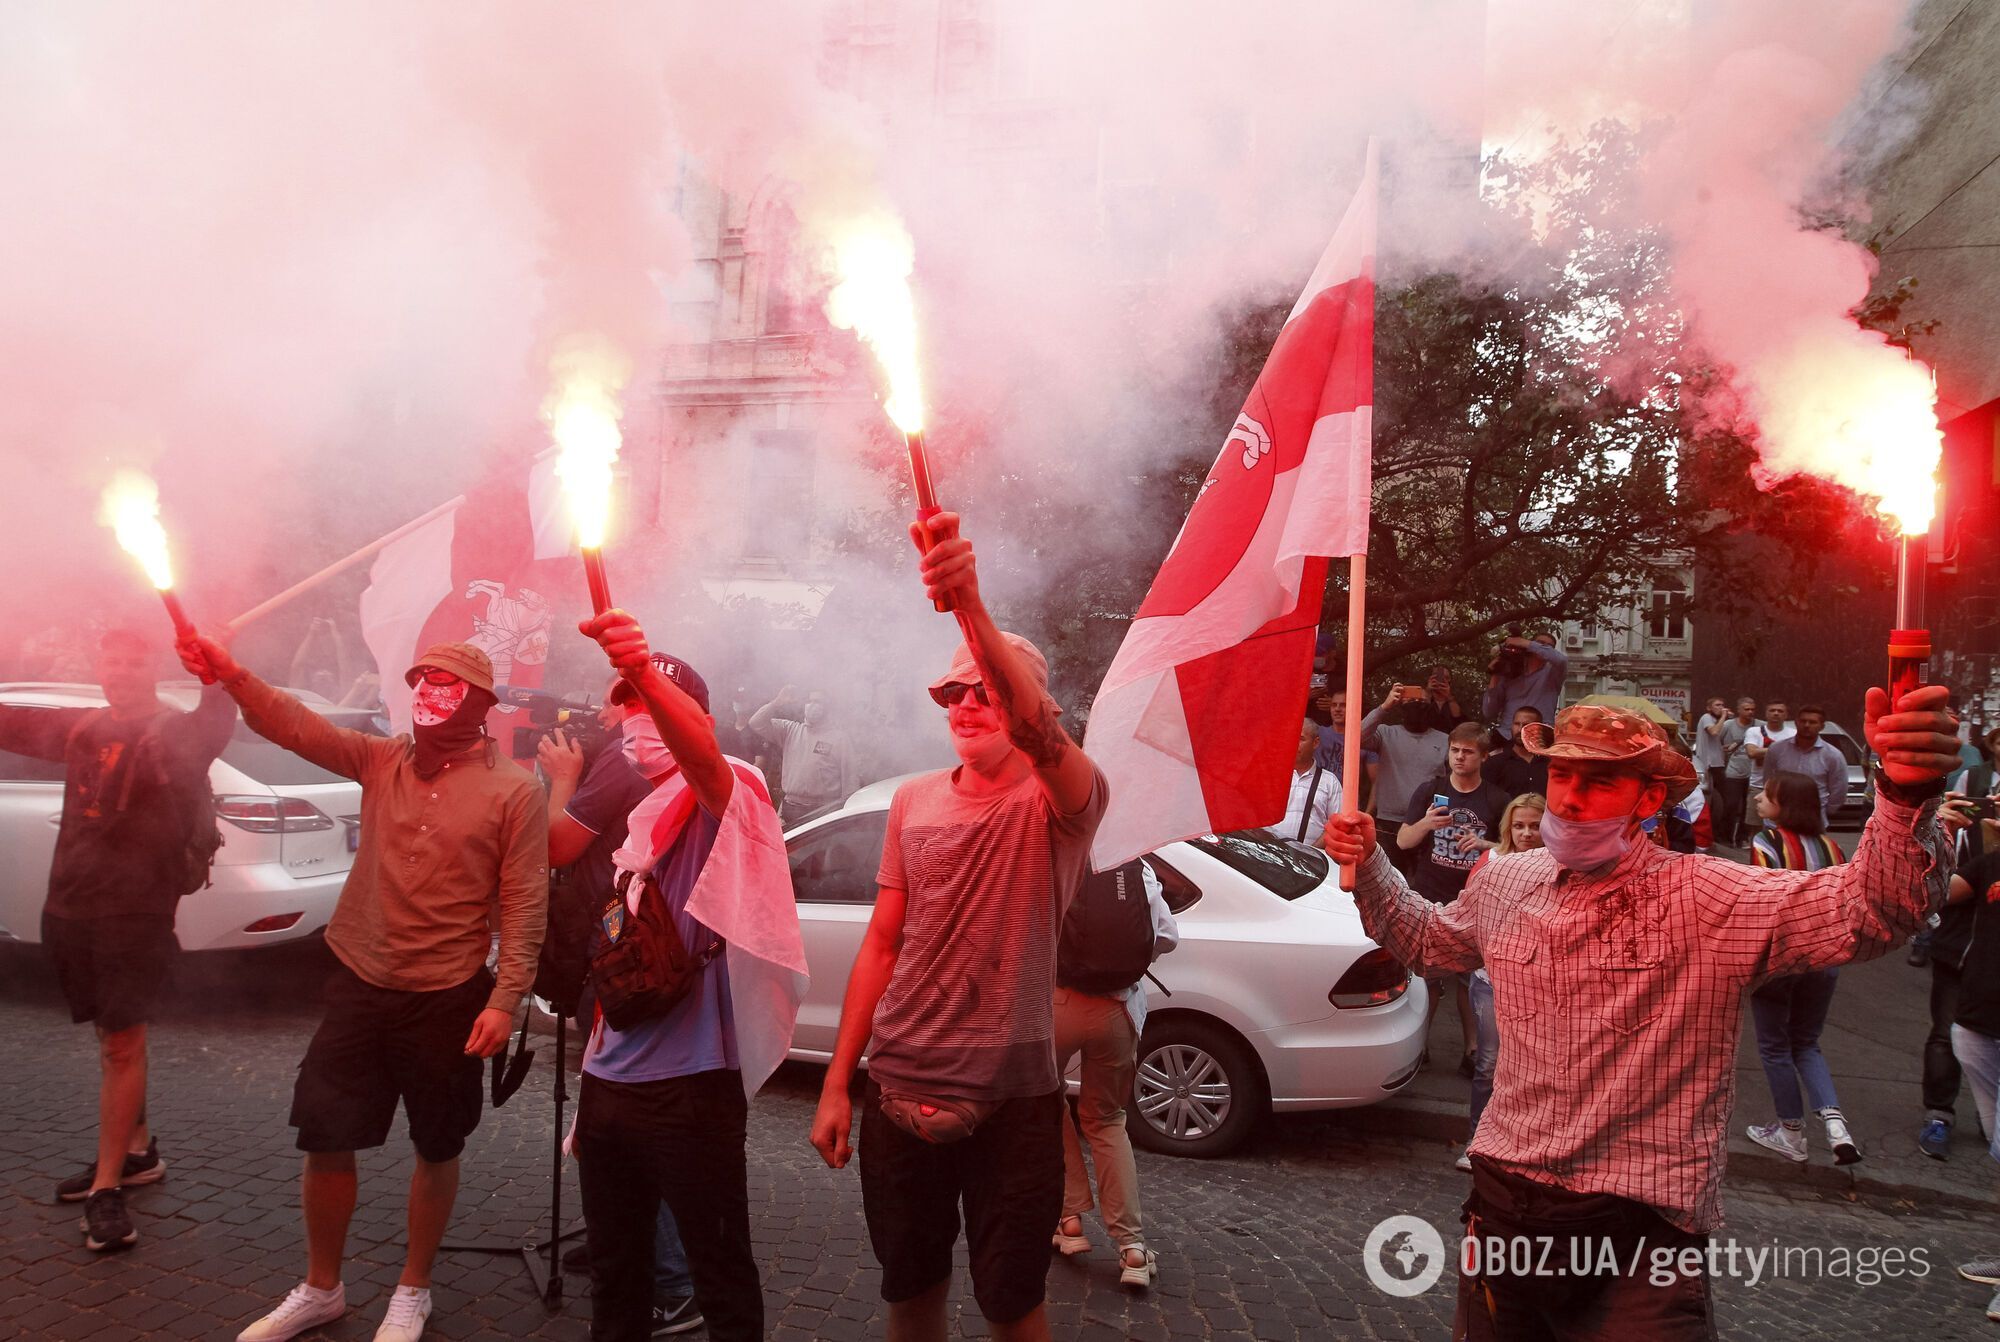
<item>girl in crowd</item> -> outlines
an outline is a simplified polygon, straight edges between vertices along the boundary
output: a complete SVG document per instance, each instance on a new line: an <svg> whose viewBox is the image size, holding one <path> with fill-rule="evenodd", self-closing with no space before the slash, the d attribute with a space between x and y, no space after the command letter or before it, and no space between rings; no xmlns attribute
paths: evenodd
<svg viewBox="0 0 2000 1342"><path fill-rule="evenodd" d="M1491 1094L1499 1049L1499 1040L1491 980L1483 968L1473 971L1469 991L1477 1037L1469 1107L1470 1122L1466 1147L1456 1160L1457 1168L1470 1172L1469 1148ZM1482 857L1481 865L1491 856L1525 852L1541 848L1540 825L1548 803L1540 793L1526 793L1509 802L1498 820L1498 847Z"/></svg>
<svg viewBox="0 0 2000 1342"><path fill-rule="evenodd" d="M1746 1128L1750 1139L1799 1163L1809 1159L1800 1089L1821 1120L1838 1165L1856 1164L1862 1157L1841 1114L1830 1071L1818 1044L1837 982L1836 968L1776 978L1753 990L1751 1002L1758 1049L1772 1094L1777 1121ZM1752 838L1751 848L1756 867L1811 871L1839 864L1846 858L1838 844L1825 833L1817 783L1800 773L1773 771L1755 805L1766 827Z"/></svg>

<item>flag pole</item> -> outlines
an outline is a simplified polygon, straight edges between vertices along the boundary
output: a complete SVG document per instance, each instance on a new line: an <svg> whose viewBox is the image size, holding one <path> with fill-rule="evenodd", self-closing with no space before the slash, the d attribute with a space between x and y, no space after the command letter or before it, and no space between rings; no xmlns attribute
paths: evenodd
<svg viewBox="0 0 2000 1342"><path fill-rule="evenodd" d="M1357 815L1362 778L1360 728L1364 693L1366 577L1366 553L1350 556L1350 574L1346 650L1346 709L1343 727L1343 814ZM1341 865L1339 877L1340 890L1351 893L1357 888L1358 866Z"/></svg>
<svg viewBox="0 0 2000 1342"><path fill-rule="evenodd" d="M314 573L230 620L222 631L223 637L232 636L243 627L352 567L417 529L455 509L465 501L461 494L451 499Z"/></svg>

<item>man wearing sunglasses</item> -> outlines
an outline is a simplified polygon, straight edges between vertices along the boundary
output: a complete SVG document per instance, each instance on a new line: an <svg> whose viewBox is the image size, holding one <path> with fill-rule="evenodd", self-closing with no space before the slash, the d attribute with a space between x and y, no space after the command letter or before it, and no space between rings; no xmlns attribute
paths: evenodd
<svg viewBox="0 0 2000 1342"><path fill-rule="evenodd" d="M176 649L189 672L218 680L241 707L246 724L271 741L363 786L359 849L324 937L337 962L324 993L325 1013L298 1072L290 1118L305 1157L302 1191L308 1258L307 1276L273 1311L241 1332L238 1342L281 1342L345 1314L342 1262L357 1191L355 1152L384 1144L401 1102L417 1156L409 1187L407 1259L375 1342L416 1342L431 1311L430 1271L458 1191L459 1155L483 1113L482 1060L504 1048L515 1013L535 974L546 919L548 828L541 786L484 734L485 716L496 702L490 661L483 650L462 642L435 645L410 670L414 734L387 739L337 727L292 697L254 677L214 640L190 634ZM495 926L499 933L498 977L484 966Z"/></svg>
<svg viewBox="0 0 2000 1342"><path fill-rule="evenodd" d="M944 512L912 528L927 592L937 607L964 615L969 639L932 689L960 764L904 784L891 803L873 915L849 979L836 1045L815 1118L812 1141L830 1166L846 1165L853 1122L850 1081L872 1035L860 1138L862 1192L871 1243L882 1268L889 1337L943 1339L954 1245L964 1218L976 1304L1000 1342L1049 1337L1043 1306L1051 1230L1062 1211L1064 1103L1054 1045L1055 950L1064 914L1088 870L1088 849L1109 795L1104 777L1059 725L1042 654L1025 638L1000 632L981 601L972 546L958 534L958 516Z"/></svg>

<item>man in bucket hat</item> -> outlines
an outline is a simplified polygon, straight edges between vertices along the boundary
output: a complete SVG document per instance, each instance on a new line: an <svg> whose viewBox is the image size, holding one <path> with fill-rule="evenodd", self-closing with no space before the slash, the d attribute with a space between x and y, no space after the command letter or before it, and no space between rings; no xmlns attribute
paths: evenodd
<svg viewBox="0 0 2000 1342"><path fill-rule="evenodd" d="M325 990L325 1013L298 1072L290 1115L304 1159L302 1194L308 1254L307 1276L273 1311L241 1332L239 1342L281 1342L345 1314L341 1266L357 1188L355 1151L383 1144L401 1101L416 1156L409 1192L406 1260L376 1342L416 1342L429 1315L431 1267L456 1197L459 1155L483 1112L482 1061L504 1047L513 1017L534 976L546 919L548 830L541 787L484 733L485 717L496 701L487 653L467 643L445 643L429 648L405 676L413 694L413 735L385 738L336 727L295 699L247 672L214 640L191 634L177 648L188 671L217 679L242 708L246 723L265 738L363 786L359 849L324 937L337 962ZM495 927L499 933L498 976L484 966Z"/></svg>
<svg viewBox="0 0 2000 1342"><path fill-rule="evenodd" d="M1758 981L1883 955L1912 933L1943 894L1951 863L1934 815L1957 748L1943 687L1923 687L1892 706L1883 690L1868 690L1865 734L1883 762L1877 806L1851 863L1815 872L1759 870L1716 858L1674 853L1644 839L1640 827L1693 783L1692 766L1639 716L1605 706L1581 705L1523 731L1528 748L1551 763L1542 849L1487 861L1454 904L1435 905L1411 892L1377 848L1371 819L1348 813L1331 822L1325 847L1338 861L1360 863L1356 901L1367 932L1402 961L1425 975L1488 969L1505 1064L1470 1150L1475 1183L1465 1208L1468 1242L1461 1262L1455 1338L1713 1338L1705 1260L1709 1234L1720 1222L1719 1188L1744 997ZM1506 1248L1526 1243L1549 1249L1537 1261L1563 1270L1512 1276Z"/></svg>

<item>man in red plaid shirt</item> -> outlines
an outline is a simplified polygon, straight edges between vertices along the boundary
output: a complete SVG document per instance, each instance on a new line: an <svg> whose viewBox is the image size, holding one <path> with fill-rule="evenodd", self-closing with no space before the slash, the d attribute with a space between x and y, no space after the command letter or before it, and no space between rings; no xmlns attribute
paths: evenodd
<svg viewBox="0 0 2000 1342"><path fill-rule="evenodd" d="M1908 937L1944 894L1950 859L1935 819L1943 776L1957 765L1955 728L1942 687L1923 687L1891 707L1884 691L1868 691L1865 734L1882 761L1876 807L1851 863L1816 872L1762 871L1722 859L1674 853L1646 840L1640 826L1693 783L1692 769L1642 717L1602 706L1579 705L1523 731L1529 750L1551 761L1542 850L1489 859L1454 904L1436 905L1412 892L1378 848L1372 819L1350 812L1331 821L1324 846L1338 861L1360 863L1356 901L1368 933L1415 971L1433 976L1485 966L1492 980L1504 1062L1471 1150L1475 1181L1463 1220L1479 1246L1532 1246L1525 1275L1503 1254L1469 1253L1462 1259L1455 1339L1713 1339L1706 1260L1709 1234L1720 1222L1719 1189L1744 995L1760 980L1881 956Z"/></svg>

